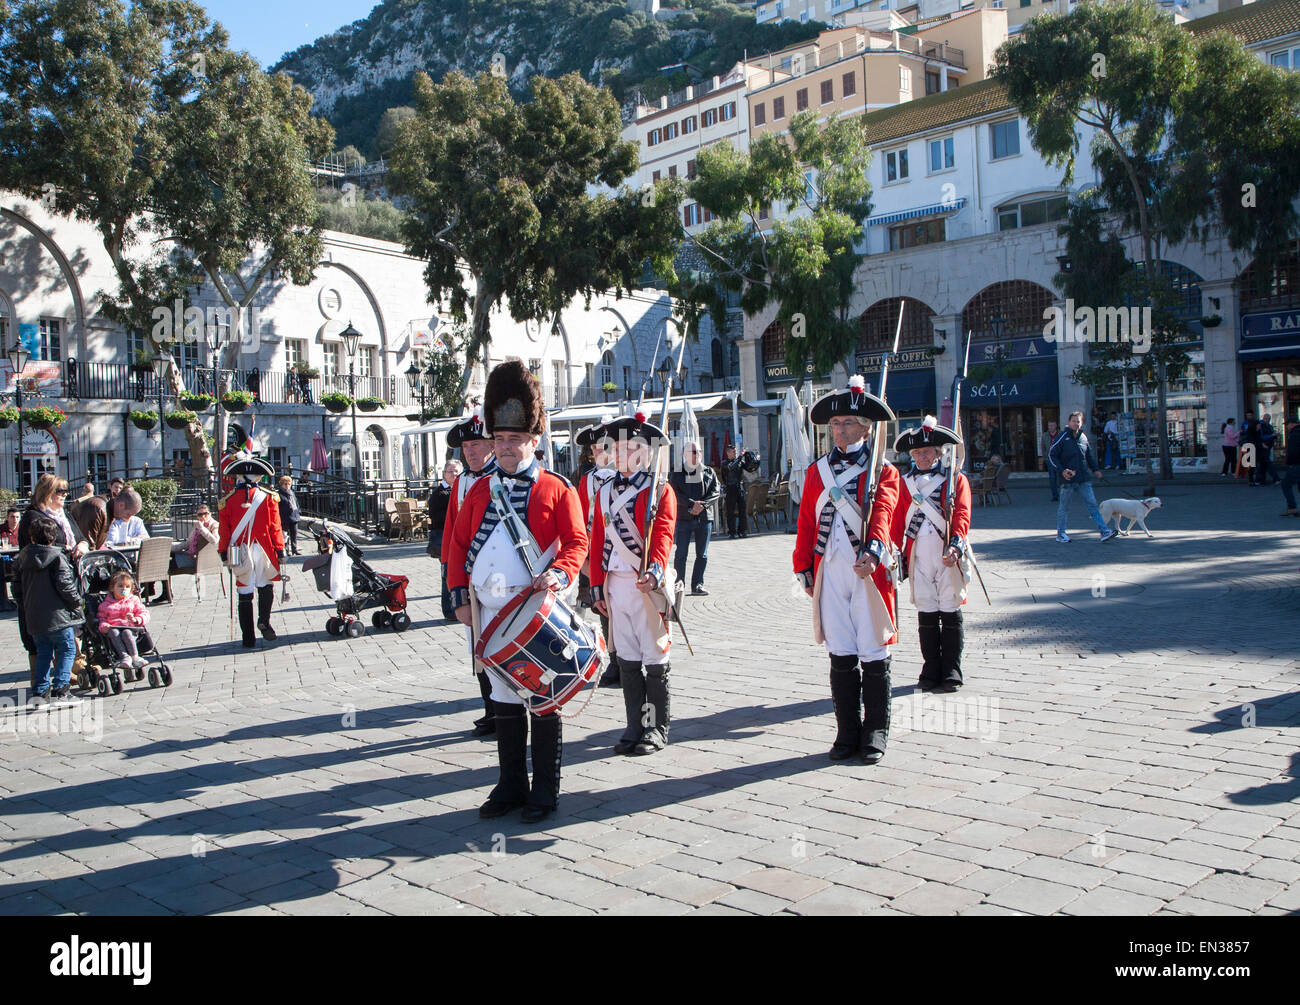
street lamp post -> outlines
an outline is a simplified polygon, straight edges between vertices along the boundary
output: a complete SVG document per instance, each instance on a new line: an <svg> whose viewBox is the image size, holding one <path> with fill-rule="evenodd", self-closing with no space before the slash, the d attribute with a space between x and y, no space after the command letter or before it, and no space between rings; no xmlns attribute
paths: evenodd
<svg viewBox="0 0 1300 1005"><path fill-rule="evenodd" d="M418 394L420 405L419 424L423 425L426 420L426 397L429 390L432 376L432 362L427 368L421 368L414 359L405 372L411 392ZM427 434L421 432L420 437L421 478L428 469L427 446Z"/></svg>
<svg viewBox="0 0 1300 1005"><path fill-rule="evenodd" d="M360 492L360 447L356 422L355 379L355 364L361 333L353 327L350 320L348 326L340 333L349 359L349 381L351 404L351 420L352 428L354 485L356 497L359 506Z"/></svg>
<svg viewBox="0 0 1300 1005"><path fill-rule="evenodd" d="M21 376L30 357L30 352L22 345L20 341L16 341L14 346L8 351L7 355L15 375L16 406L19 411L17 430L18 445L17 450L18 476L18 487L20 495L26 494L26 474L24 465L22 436L23 432L22 413L23 402Z"/></svg>
<svg viewBox="0 0 1300 1005"><path fill-rule="evenodd" d="M205 342L209 349L213 372L213 393L215 406L214 419L214 448L220 439L222 408L220 388L220 364L221 332L219 327L212 322L205 326ZM220 497L220 473L217 469L217 459L213 458L209 473L216 487L216 495Z"/></svg>
<svg viewBox="0 0 1300 1005"><path fill-rule="evenodd" d="M164 382L170 360L170 356L163 354L157 354L152 362L158 385L160 456L160 475L165 477L167 465L165 454L165 433L166 423L164 419Z"/></svg>

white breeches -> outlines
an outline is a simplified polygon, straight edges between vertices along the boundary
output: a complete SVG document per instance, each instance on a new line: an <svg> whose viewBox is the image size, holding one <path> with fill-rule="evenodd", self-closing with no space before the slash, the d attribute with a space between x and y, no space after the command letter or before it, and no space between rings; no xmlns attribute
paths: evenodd
<svg viewBox="0 0 1300 1005"><path fill-rule="evenodd" d="M854 557L851 547L837 548L831 547L823 559L820 571L821 579L819 616L827 650L830 655L855 655L864 662L885 659L889 654L889 648L879 642L880 631L875 625L872 611L867 598L867 590L876 588L870 581L857 576L853 569Z"/></svg>
<svg viewBox="0 0 1300 1005"><path fill-rule="evenodd" d="M912 547L909 574L912 584L912 599L918 610L929 612L937 611L952 612L959 610L965 597L965 592L960 573L956 568L945 566L942 561L944 546L942 537L936 533L917 536Z"/></svg>
<svg viewBox="0 0 1300 1005"><path fill-rule="evenodd" d="M607 574L604 585L606 599L610 617L610 632L614 642L613 648L620 658L645 665L659 665L668 661L671 642L661 650L656 641L656 634L647 609L646 595L637 588L638 573L612 571Z"/></svg>
<svg viewBox="0 0 1300 1005"><path fill-rule="evenodd" d="M278 575L278 571L259 543L255 541L249 545L250 567L247 583L242 581L240 576L236 576L236 588L238 593L242 595L252 594L255 589L271 584Z"/></svg>

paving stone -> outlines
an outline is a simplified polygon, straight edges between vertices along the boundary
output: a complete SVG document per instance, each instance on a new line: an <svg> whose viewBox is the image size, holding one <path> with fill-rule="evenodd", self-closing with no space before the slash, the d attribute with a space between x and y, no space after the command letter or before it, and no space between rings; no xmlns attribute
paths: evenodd
<svg viewBox="0 0 1300 1005"><path fill-rule="evenodd" d="M985 898L991 903L1032 914L1048 914L1057 912L1079 897L1081 893L1079 889L1035 878L1025 877L1005 886L989 894Z"/></svg>
<svg viewBox="0 0 1300 1005"><path fill-rule="evenodd" d="M889 902L889 907L902 913L926 916L944 916L956 914L980 902L983 898L979 892L936 882L926 882L910 891L895 898Z"/></svg>
<svg viewBox="0 0 1300 1005"><path fill-rule="evenodd" d="M1219 873L1191 886L1187 893L1191 897L1225 905L1250 910L1260 907L1285 889L1284 884L1278 882L1251 877L1226 873Z"/></svg>
<svg viewBox="0 0 1300 1005"><path fill-rule="evenodd" d="M1157 912L1165 906L1165 901L1157 898L1145 896L1108 887L1101 887L1089 891L1062 907L1062 912L1069 915L1102 916L1128 916L1149 915Z"/></svg>
<svg viewBox="0 0 1300 1005"><path fill-rule="evenodd" d="M759 891L792 902L796 902L817 892L829 885L826 881L787 870L776 868L763 868L738 876L732 881L735 886Z"/></svg>

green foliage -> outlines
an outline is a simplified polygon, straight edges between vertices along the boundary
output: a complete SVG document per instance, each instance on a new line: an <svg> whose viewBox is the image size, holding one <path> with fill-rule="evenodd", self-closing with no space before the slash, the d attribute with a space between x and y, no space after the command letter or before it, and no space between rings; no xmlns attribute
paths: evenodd
<svg viewBox="0 0 1300 1005"><path fill-rule="evenodd" d="M233 406L237 408L241 407L245 409L251 406L255 399L253 394L249 391L235 390L231 390L223 393L220 400L223 406L229 409Z"/></svg>
<svg viewBox="0 0 1300 1005"><path fill-rule="evenodd" d="M443 336L448 345L448 351L442 352L435 351L426 355L426 368L430 373L430 390L426 400L428 414L421 421L437 417L449 417L462 414L464 402L461 382L462 370L462 360L469 341L469 333L466 324L457 324L449 335Z"/></svg>
<svg viewBox="0 0 1300 1005"><path fill-rule="evenodd" d="M591 86L574 73L555 80L534 76L531 103L517 103L501 77L484 72L474 79L452 72L438 85L423 73L416 79L415 117L402 125L391 163L390 188L409 198L413 213L404 228L406 252L427 262L424 275L431 303L447 302L456 321L468 324L467 356L473 360L490 341L490 312L506 297L514 320L549 321L577 295L632 288L648 258L659 274L671 277L681 191L677 183L661 187L653 201L625 189L614 196L587 194L594 183L617 188L637 167L637 145L620 139L620 111L608 92ZM461 378L462 392L469 375L468 361Z"/></svg>
<svg viewBox="0 0 1300 1005"><path fill-rule="evenodd" d="M331 411L342 411L350 408L353 403L353 398L348 394L344 392L333 391L324 393L320 397L321 404Z"/></svg>
<svg viewBox="0 0 1300 1005"><path fill-rule="evenodd" d="M330 230L399 243L403 240L402 224L408 216L390 202L380 199L358 199L350 204L344 200L341 193L332 189L322 189L317 196L319 208L318 224L322 230Z"/></svg>
<svg viewBox="0 0 1300 1005"><path fill-rule="evenodd" d="M18 421L20 413L16 406L10 405L0 407L0 421L6 422L11 424Z"/></svg>
<svg viewBox="0 0 1300 1005"><path fill-rule="evenodd" d="M187 410L174 410L166 413L163 417L169 426L177 429L184 428L197 421L197 413Z"/></svg>
<svg viewBox="0 0 1300 1005"><path fill-rule="evenodd" d="M57 426L62 424L67 418L66 412L55 406L34 406L22 409L20 415L21 421L27 424L45 424Z"/></svg>
<svg viewBox="0 0 1300 1005"><path fill-rule="evenodd" d="M202 412L208 409L212 404L214 400L212 395L205 393L184 392L179 397L180 402L186 409L198 412Z"/></svg>
<svg viewBox="0 0 1300 1005"><path fill-rule="evenodd" d="M17 492L11 489L0 488L0 514L7 514L9 509L15 507L18 501L19 497Z"/></svg>
<svg viewBox="0 0 1300 1005"><path fill-rule="evenodd" d="M699 248L707 265L705 273L684 278L669 288L683 302L683 313L693 331L706 310L719 330L725 327L726 292L739 293L742 310L752 317L774 301L780 305L777 317L791 333L787 341L788 362L797 373L810 354L820 372L826 372L857 344L857 328L849 317L849 304L855 292L854 274L865 256L857 250L871 206L867 170L871 158L859 120L831 118L821 127L816 113L807 110L791 120L790 140L771 134L763 135L745 155L725 144L703 149L697 158L697 176L688 189L689 195L719 219L688 240ZM803 210L805 214L771 224L758 218L765 205Z"/></svg>
<svg viewBox="0 0 1300 1005"><path fill-rule="evenodd" d="M133 424L142 429L151 429L159 422L159 413L155 410L150 409L148 410L132 410L127 414Z"/></svg>
<svg viewBox="0 0 1300 1005"><path fill-rule="evenodd" d="M166 522L170 517L170 508L178 492L178 482L169 478L153 478L131 481L131 487L140 495L142 503L139 516L146 523Z"/></svg>

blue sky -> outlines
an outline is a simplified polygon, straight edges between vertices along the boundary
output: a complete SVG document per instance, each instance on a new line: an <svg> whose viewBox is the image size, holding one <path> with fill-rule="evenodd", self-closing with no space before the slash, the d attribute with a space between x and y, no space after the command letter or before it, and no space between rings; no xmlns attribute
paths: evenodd
<svg viewBox="0 0 1300 1005"><path fill-rule="evenodd" d="M230 34L232 48L249 51L264 67L268 67L286 53L367 15L381 0L200 0L212 19L222 23Z"/></svg>

